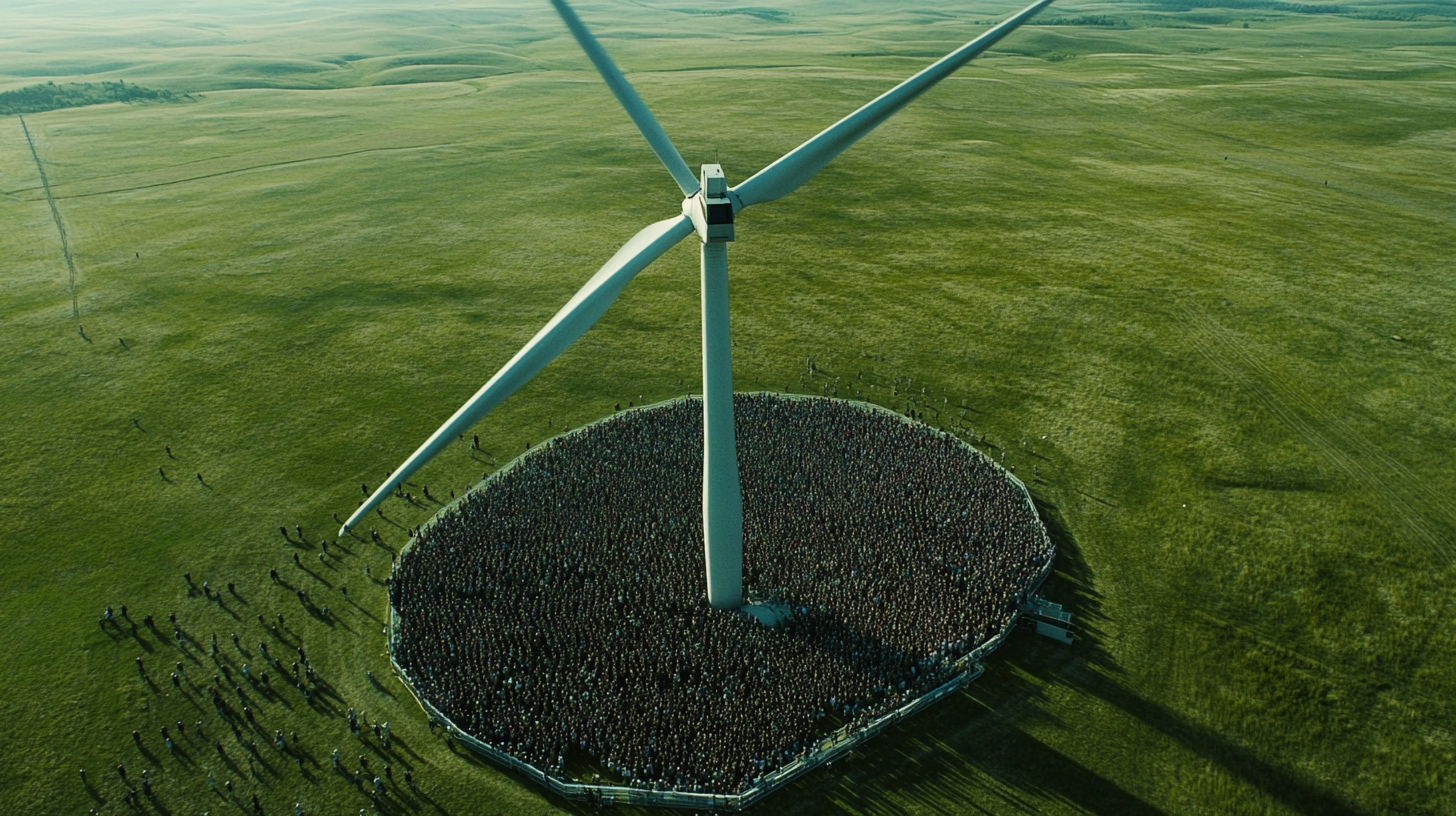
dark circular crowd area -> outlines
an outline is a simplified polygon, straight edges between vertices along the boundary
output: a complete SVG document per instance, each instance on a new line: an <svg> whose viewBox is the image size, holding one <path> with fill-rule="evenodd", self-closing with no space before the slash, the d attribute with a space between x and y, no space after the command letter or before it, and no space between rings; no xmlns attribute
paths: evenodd
<svg viewBox="0 0 1456 816"><path fill-rule="evenodd" d="M599 768L605 783L663 790L739 793L843 724L864 723L952 679L959 658L1001 633L1052 557L1052 544L1019 484L989 459L950 435L860 402L760 394L734 395L743 497L745 588L754 599L772 599L792 612L779 628L767 628L743 612L714 610L706 602L701 512L702 404L696 397L625 412L544 443L472 491L426 526L398 561L390 590L396 617L394 656L415 690L463 731L548 773L564 777Z"/></svg>

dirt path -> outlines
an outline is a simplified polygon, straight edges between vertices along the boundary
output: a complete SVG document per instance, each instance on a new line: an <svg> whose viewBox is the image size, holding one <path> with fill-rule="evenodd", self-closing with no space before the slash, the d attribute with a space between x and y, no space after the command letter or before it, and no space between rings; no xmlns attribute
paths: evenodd
<svg viewBox="0 0 1456 816"><path fill-rule="evenodd" d="M33 141L23 117L19 117L31 154L35 162L50 209L59 235L64 258L69 274L69 289L72 298L73 318L79 318L78 302L75 265L70 251L64 226L60 216L44 170Z"/></svg>

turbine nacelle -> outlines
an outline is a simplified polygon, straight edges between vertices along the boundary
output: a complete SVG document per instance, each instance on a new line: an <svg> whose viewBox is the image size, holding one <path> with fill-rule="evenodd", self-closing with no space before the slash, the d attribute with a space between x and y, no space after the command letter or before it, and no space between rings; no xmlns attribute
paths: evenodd
<svg viewBox="0 0 1456 816"><path fill-rule="evenodd" d="M635 275L694 231L701 238L704 394L704 538L709 602L717 609L736 609L742 605L742 510L733 420L731 346L728 328L727 243L735 240L734 217L742 208L783 198L808 181L829 162L900 109L1019 26L1053 0L1039 0L863 106L731 189L719 164L703 164L697 179L633 87L565 0L549 0L684 195L682 214L644 227L614 254L542 329L364 501L345 522L339 533L342 537L400 487L408 477L445 448L463 437L467 430L565 350L597 321Z"/></svg>
<svg viewBox="0 0 1456 816"><path fill-rule="evenodd" d="M683 200L683 214L691 220L698 235L703 243L721 243L734 241L734 215L742 206L728 186L720 164L703 164L701 168L699 190Z"/></svg>

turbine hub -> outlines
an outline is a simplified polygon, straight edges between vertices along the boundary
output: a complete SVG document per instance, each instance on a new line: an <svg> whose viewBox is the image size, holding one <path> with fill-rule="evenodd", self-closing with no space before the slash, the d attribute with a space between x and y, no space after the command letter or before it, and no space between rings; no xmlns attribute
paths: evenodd
<svg viewBox="0 0 1456 816"><path fill-rule="evenodd" d="M683 201L683 212L691 219L700 238L705 243L730 242L734 240L734 214L739 207L729 189L721 166L717 164L704 164L701 168L699 191Z"/></svg>

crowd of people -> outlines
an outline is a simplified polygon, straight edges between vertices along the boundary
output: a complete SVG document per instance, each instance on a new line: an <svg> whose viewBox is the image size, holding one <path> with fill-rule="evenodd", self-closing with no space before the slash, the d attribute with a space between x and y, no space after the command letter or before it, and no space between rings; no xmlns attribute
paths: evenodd
<svg viewBox="0 0 1456 816"><path fill-rule="evenodd" d="M612 783L662 790L737 793L789 762L839 725L864 723L952 679L956 661L1001 632L1052 556L1051 543L1020 488L988 459L946 434L882 410L840 400L736 394L736 433L743 497L745 590L788 611L774 629L741 612L711 609L706 600L701 513L702 405L696 398L630 411L550 441L495 477L424 528L396 565L390 597L398 616L394 654L417 691L467 733L551 774L580 776L586 768L604 769Z"/></svg>

